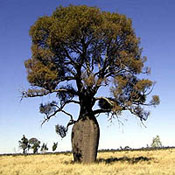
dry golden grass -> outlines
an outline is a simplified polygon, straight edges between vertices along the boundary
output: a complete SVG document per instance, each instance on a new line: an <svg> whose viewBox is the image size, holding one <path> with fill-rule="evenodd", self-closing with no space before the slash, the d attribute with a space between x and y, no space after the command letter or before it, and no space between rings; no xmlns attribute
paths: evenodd
<svg viewBox="0 0 175 175"><path fill-rule="evenodd" d="M94 174L99 175L175 175L175 149L167 149L169 150L139 151L130 151L114 152L110 152L98 153L98 161L99 162L87 165L84 164L72 163L72 154L44 155L15 156L0 156L0 174L3 175L90 175Z"/></svg>

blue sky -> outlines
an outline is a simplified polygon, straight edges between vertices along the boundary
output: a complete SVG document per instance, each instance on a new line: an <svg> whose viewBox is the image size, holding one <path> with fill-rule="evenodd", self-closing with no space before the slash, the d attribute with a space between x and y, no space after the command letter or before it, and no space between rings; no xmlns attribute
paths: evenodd
<svg viewBox="0 0 175 175"><path fill-rule="evenodd" d="M146 129L137 118L125 112L121 117L121 121L125 124L121 126L116 119L111 124L105 115L101 115L98 119L101 130L100 144L98 148L119 148L120 146L143 147L151 143L153 137L159 135L164 146L170 146L175 145L175 139L174 135L175 129L175 110L174 106L175 90L175 83L174 79L175 73L175 25L174 21L175 17L175 0L111 0L49 0L0 0L0 97L1 101L0 108L0 153L19 152L18 141L24 133L27 138L35 137L46 143L51 147L52 143L58 141L58 150L71 150L71 143L70 139L71 129L66 138L61 139L55 134L54 127L56 123L64 124L67 120L67 118L60 116L51 120L42 127L40 125L43 118L38 109L40 103L48 100L52 97L47 97L32 99L24 99L20 104L20 91L28 88L29 85L26 79L26 72L24 66L24 61L32 56L30 50L31 40L28 33L30 26L36 21L38 17L45 15L51 15L57 6L61 5L66 6L70 4L78 5L82 4L99 7L103 10L113 12L118 12L126 15L132 19L136 34L141 38L141 47L143 47L143 55L148 57L147 65L151 67L152 73L148 78L157 82L152 94L159 94L162 103L156 108L151 108L151 116L145 123ZM77 115L78 108L71 108L74 115Z"/></svg>

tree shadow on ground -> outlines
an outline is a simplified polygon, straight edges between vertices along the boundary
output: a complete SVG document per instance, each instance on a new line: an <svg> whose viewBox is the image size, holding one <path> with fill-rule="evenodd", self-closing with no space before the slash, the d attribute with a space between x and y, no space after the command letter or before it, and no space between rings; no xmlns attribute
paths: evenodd
<svg viewBox="0 0 175 175"><path fill-rule="evenodd" d="M113 163L116 162L127 162L131 164L133 164L143 161L148 162L154 158L144 157L142 156L130 158L125 156L125 157L116 158L114 157L109 158L105 159L102 158L98 159L97 158L97 163L102 163L103 162L107 164Z"/></svg>

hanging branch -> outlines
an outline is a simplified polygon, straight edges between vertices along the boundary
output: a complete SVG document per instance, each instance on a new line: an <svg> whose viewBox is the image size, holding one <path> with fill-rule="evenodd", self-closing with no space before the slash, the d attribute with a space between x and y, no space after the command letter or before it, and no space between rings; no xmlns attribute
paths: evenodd
<svg viewBox="0 0 175 175"><path fill-rule="evenodd" d="M71 114L64 110L64 108L67 104L72 103L80 104L78 103L80 102L73 100L69 100L67 101L59 107L59 106L55 104L50 104L53 106L51 107L56 107L57 109L58 110L53 110L55 111L51 114L50 114L46 112L41 112L44 113L46 116L43 121L42 120L41 127L46 121L47 123L50 119L50 118L54 117L57 113L61 112L65 114L70 117L70 122L74 122L73 116Z"/></svg>

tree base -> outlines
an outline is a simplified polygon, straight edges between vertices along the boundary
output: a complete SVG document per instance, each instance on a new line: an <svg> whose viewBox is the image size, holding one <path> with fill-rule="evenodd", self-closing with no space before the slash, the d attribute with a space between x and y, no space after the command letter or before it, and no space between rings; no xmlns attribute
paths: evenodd
<svg viewBox="0 0 175 175"><path fill-rule="evenodd" d="M84 118L86 119L79 119L74 125L72 131L72 148L74 160L75 162L90 163L95 161L97 156L98 145L99 141L99 126L95 117L92 119L88 117Z"/></svg>

